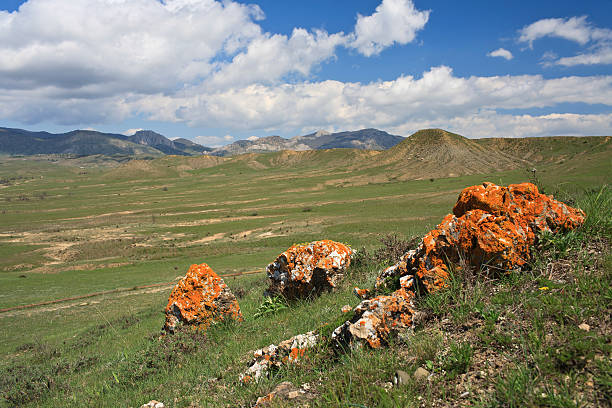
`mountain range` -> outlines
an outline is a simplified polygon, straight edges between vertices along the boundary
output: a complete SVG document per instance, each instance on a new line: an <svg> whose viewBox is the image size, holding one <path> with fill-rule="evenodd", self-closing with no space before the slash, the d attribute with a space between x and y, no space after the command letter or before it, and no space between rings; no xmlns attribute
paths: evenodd
<svg viewBox="0 0 612 408"><path fill-rule="evenodd" d="M248 153L256 153L289 150L297 151L318 149L345 148L376 150L385 150L401 142L405 138L375 129L367 129L334 133L320 131L310 134L286 139L279 136L271 136L237 141L226 146L215 148L206 147L184 138L172 140L151 130L141 130L131 136L87 130L79 130L58 134L46 132L34 132L21 129L4 128L0 127L0 154L19 155L52 154L67 154L80 156L95 155L125 155L139 157L156 157L167 155L195 156L205 154L220 156L230 156Z"/></svg>
<svg viewBox="0 0 612 408"><path fill-rule="evenodd" d="M338 148L350 148L364 150L385 150L394 146L401 142L404 138L400 136L392 135L384 131L369 128L356 131L349 131L333 133L321 131L302 136L298 136L288 139L283 138L279 136L272 136L257 138L250 140L241 140L220 148L214 149L210 154L218 156L230 156L248 153L258 153L288 150L296 151L315 150Z"/></svg>
<svg viewBox="0 0 612 408"><path fill-rule="evenodd" d="M204 152L210 152L212 149L199 145L185 139L178 139L173 141L158 133L147 130L139 131L131 136L87 130L75 130L67 133L55 134L47 132L34 132L21 129L0 128L0 153L14 155L57 154L66 154L79 156L98 155L126 155L138 157L157 157L168 154L177 155L198 155Z"/></svg>

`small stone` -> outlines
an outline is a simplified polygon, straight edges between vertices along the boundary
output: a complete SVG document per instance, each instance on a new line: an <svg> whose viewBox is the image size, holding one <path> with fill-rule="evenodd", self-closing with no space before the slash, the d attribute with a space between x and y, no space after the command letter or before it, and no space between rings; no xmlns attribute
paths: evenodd
<svg viewBox="0 0 612 408"><path fill-rule="evenodd" d="M429 371L423 368L424 367L420 367L416 369L413 375L414 378L418 381L422 381L426 380L429 376L430 375Z"/></svg>
<svg viewBox="0 0 612 408"><path fill-rule="evenodd" d="M146 404L141 405L141 407L139 408L165 408L165 405L161 402L155 400L151 400Z"/></svg>
<svg viewBox="0 0 612 408"><path fill-rule="evenodd" d="M393 380L393 384L397 387L408 384L410 381L410 375L406 372L402 370L397 370L394 375Z"/></svg>
<svg viewBox="0 0 612 408"><path fill-rule="evenodd" d="M583 323L579 325L578 328L584 331L590 331L590 326L588 324L584 323Z"/></svg>
<svg viewBox="0 0 612 408"><path fill-rule="evenodd" d="M352 311L352 310L351 306L347 304L348 305L344 305L341 309L342 313L348 313Z"/></svg>
<svg viewBox="0 0 612 408"><path fill-rule="evenodd" d="M259 381L268 371L272 367L280 367L286 364L291 364L296 363L302 360L307 350L315 346L321 338L313 331L303 334L297 335L276 345L272 344L266 347L254 351L250 353L253 358L247 370L239 376L239 380L244 384L250 383L252 381Z"/></svg>
<svg viewBox="0 0 612 408"><path fill-rule="evenodd" d="M262 408L270 405L272 401L292 401L294 403L312 399L316 396L312 393L308 393L305 391L297 388L290 382L286 381L277 385L272 392L263 397L259 397L254 408Z"/></svg>

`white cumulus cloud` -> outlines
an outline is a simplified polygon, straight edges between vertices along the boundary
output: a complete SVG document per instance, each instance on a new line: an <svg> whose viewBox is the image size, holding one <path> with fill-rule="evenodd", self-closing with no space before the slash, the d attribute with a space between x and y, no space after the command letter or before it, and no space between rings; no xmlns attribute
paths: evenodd
<svg viewBox="0 0 612 408"><path fill-rule="evenodd" d="M383 0L372 15L368 16L363 16L359 15L357 21L355 28L354 39L350 45L355 48L364 55L369 56L380 53L383 49L396 43L401 44L406 44L411 42L415 39L417 31L422 30L428 21L430 10L418 11L411 0Z"/></svg>
<svg viewBox="0 0 612 408"><path fill-rule="evenodd" d="M544 61L545 66L555 65L568 66L585 65L612 64L612 30L605 28L597 28L587 21L587 16L579 16L581 17L541 19L519 30L519 41L528 43L530 48L533 48L534 41L546 37L554 37L561 38L572 41L584 46L588 46L588 50L571 57L563 57L553 60Z"/></svg>
<svg viewBox="0 0 612 408"><path fill-rule="evenodd" d="M513 54L509 51L503 48L499 48L499 49L492 51L487 54L487 56L492 57L500 57L509 60L513 59Z"/></svg>
<svg viewBox="0 0 612 408"><path fill-rule="evenodd" d="M402 76L390 81L377 81L368 83L329 81L269 85L257 84L226 90L219 90L206 94L199 90L176 97L157 95L136 103L139 112L155 120L185 121L194 126L206 125L223 128L228 127L237 131L254 130L293 132L297 129L328 128L350 129L371 127L401 130L404 135L410 130L431 126L448 127L453 121L482 116L483 106L493 112L495 118L508 117L494 112L517 109L550 108L562 103L575 103L612 105L612 76L568 77L546 79L539 75L468 77L456 76L449 67L441 66L425 71L421 77ZM593 125L581 132L579 123L571 128L577 135L592 132ZM521 136L531 136L542 133L524 127ZM604 125L600 122L598 134L609 133L609 122ZM569 123L570 117L565 115L558 121ZM551 123L540 118L537 123Z"/></svg>

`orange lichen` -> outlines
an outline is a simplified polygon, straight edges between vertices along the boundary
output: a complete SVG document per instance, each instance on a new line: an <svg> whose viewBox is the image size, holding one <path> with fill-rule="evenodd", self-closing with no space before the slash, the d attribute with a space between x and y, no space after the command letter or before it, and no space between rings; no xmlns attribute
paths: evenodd
<svg viewBox="0 0 612 408"><path fill-rule="evenodd" d="M172 333L179 322L195 325L204 330L212 323L228 319L240 321L243 319L236 299L222 279L206 264L192 264L186 275L177 284L171 293L165 310L166 316L166 322L163 329Z"/></svg>
<svg viewBox="0 0 612 408"><path fill-rule="evenodd" d="M329 240L313 241L308 244L295 244L278 256L276 260L267 266L267 271L270 282L268 293L278 293L289 299L306 297L312 293L316 293L334 288L343 275L344 270L350 265L352 252L351 248L343 244Z"/></svg>

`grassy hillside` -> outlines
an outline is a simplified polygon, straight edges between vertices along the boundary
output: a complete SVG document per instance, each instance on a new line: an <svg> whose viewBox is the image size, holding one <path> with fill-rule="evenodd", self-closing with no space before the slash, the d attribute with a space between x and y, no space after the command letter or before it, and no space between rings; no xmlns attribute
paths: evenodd
<svg viewBox="0 0 612 408"><path fill-rule="evenodd" d="M537 181L550 193L601 216L579 235L546 244L529 273L480 284L459 276L453 289L421 305L427 313L414 336L385 350L333 356L323 349L303 366L284 370L262 384L241 387L236 384L238 374L245 368L247 352L338 319L340 306L358 303L350 293L352 285L368 285L383 266L381 257L363 257L339 291L299 303L276 315L258 319L254 315L263 298L265 265L293 243L323 238L334 239L371 252L381 246L380 237L393 232L404 239L425 233L450 211L461 188L488 180L501 184L525 181L534 176L522 165L500 170L482 157L483 168L464 166L460 177L441 177L454 171L454 163L468 152L489 152L494 148L443 133L437 144L415 154L428 158L415 164L410 151L386 153L340 150L239 156L231 159L165 157L153 160L132 162L110 169L62 158L62 166L44 159L0 161L0 309L116 288L171 282L193 263L207 262L220 274L244 271L262 271L252 276L228 279L227 283L238 295L246 322L236 326L216 326L206 337L187 331L174 337L158 338L170 286L127 291L41 307L0 313L0 382L1 406L137 406L155 398L171 406L248 406L283 380L310 385L316 394L315 406L459 406L468 404L490 406L520 406L523 397L528 405L570 406L603 404L610 395L610 357L609 288L611 260L609 252L610 192L601 186L610 183L611 165L606 145L581 153L576 146L572 157L538 161ZM413 371L421 365L434 374L430 381L393 389L388 386L395 370ZM446 157L453 160L437 162L440 176L425 176L423 169ZM577 327L584 322L590 325L589 333Z"/></svg>

